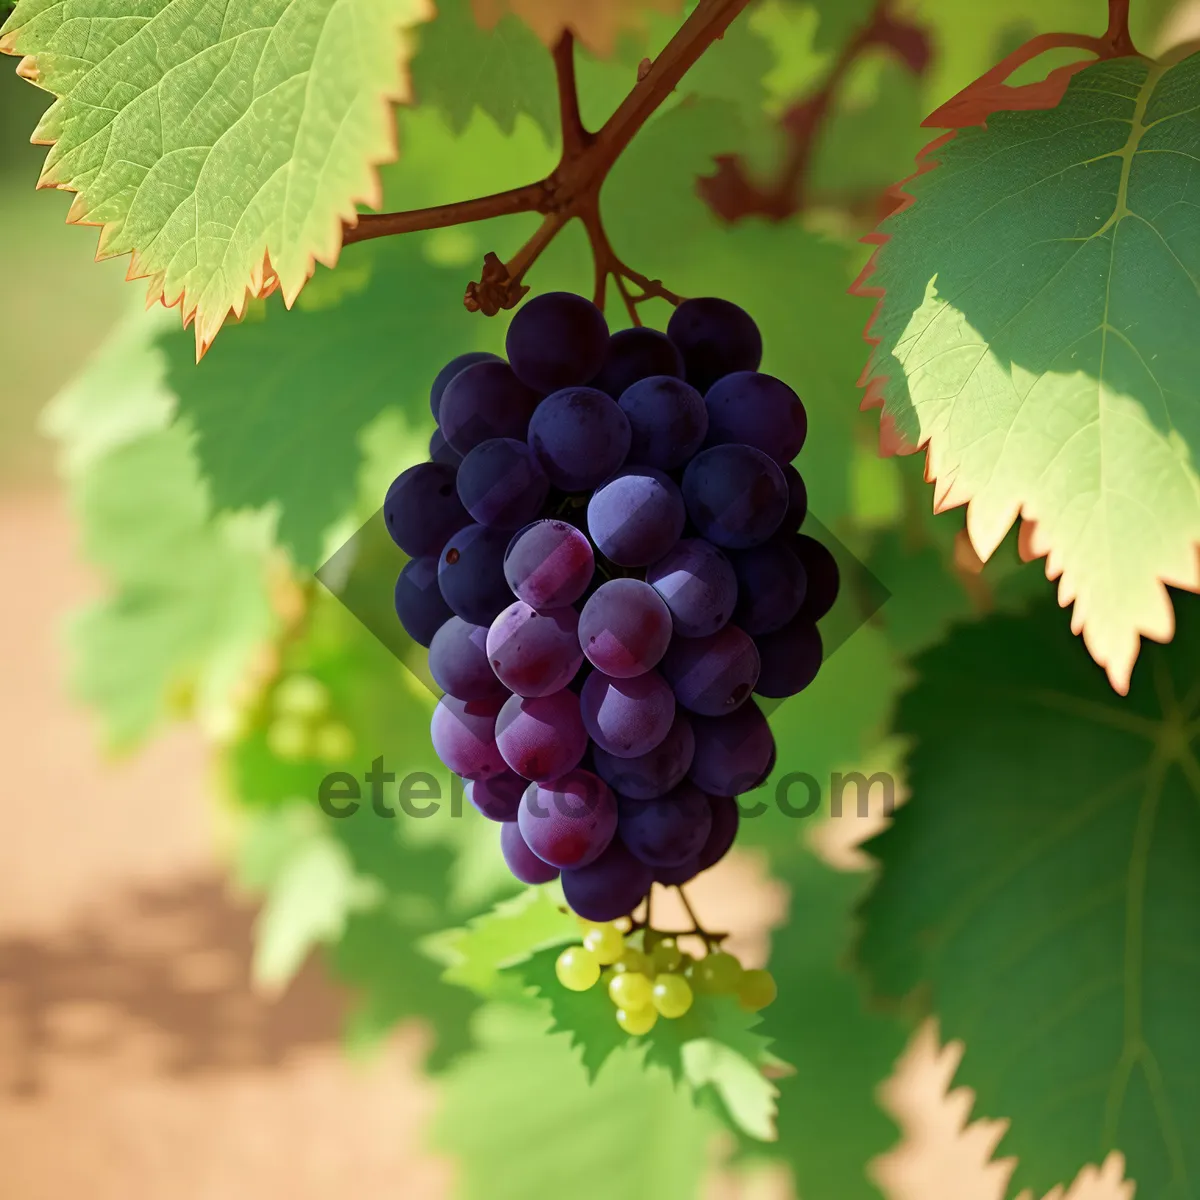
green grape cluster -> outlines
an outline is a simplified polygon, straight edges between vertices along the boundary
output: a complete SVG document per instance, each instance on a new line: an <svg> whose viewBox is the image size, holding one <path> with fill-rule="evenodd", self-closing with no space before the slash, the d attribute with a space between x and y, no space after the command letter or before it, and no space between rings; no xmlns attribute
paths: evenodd
<svg viewBox="0 0 1200 1200"><path fill-rule="evenodd" d="M747 1011L757 1011L774 1001L778 991L770 972L759 969L745 970L736 957L722 950L710 950L698 959L680 949L674 937L651 930L639 930L628 936L617 922L595 923L581 920L582 943L565 948L555 962L558 981L568 990L584 992L602 982L614 1006L617 1024L630 1035L646 1035L660 1019L679 1019L691 1009L697 993L733 995Z"/></svg>
<svg viewBox="0 0 1200 1200"><path fill-rule="evenodd" d="M351 730L343 723L330 717L331 697L325 684L310 675L292 674L282 679L275 689L271 701L271 718L266 733L268 747L275 756L286 761L316 760L328 763L340 763L351 757L355 749L355 739Z"/></svg>

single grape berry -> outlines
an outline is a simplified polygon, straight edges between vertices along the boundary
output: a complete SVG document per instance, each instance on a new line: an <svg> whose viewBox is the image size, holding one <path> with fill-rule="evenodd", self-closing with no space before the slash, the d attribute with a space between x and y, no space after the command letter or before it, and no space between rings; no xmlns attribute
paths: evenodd
<svg viewBox="0 0 1200 1200"><path fill-rule="evenodd" d="M532 523L513 537L505 553L504 572L510 588L517 597L538 610L561 607L572 604L583 595L592 580L594 569L594 554L586 534L564 521L546 519Z"/></svg>
<svg viewBox="0 0 1200 1200"><path fill-rule="evenodd" d="M761 450L743 444L724 444L707 449L691 460L684 473L682 490L688 514L703 537L720 546L733 549L747 548L765 542L778 528L786 511L788 500L787 485L778 464Z"/></svg>
<svg viewBox="0 0 1200 1200"><path fill-rule="evenodd" d="M831 610L838 596L840 583L840 572L833 554L825 545L808 535L796 534L789 543L805 569L807 582L805 599L799 611L801 615L812 621L817 621Z"/></svg>
<svg viewBox="0 0 1200 1200"><path fill-rule="evenodd" d="M660 595L671 612L675 632L681 637L699 637L715 633L727 623L733 613L737 599L737 581L731 562L716 546L701 538L684 538L662 558L647 569L646 580Z"/></svg>
<svg viewBox="0 0 1200 1200"><path fill-rule="evenodd" d="M569 990L581 992L588 990L598 982L600 975L600 963L596 956L584 946L572 946L564 950L556 961L556 975L560 983Z"/></svg>
<svg viewBox="0 0 1200 1200"><path fill-rule="evenodd" d="M752 636L770 633L783 628L798 612L806 595L807 577L804 567L785 537L777 537L762 545L739 551L731 551L729 556L738 581L738 600L733 617L734 622Z"/></svg>
<svg viewBox="0 0 1200 1200"><path fill-rule="evenodd" d="M736 958L724 951L717 951L708 954L693 965L689 973L692 985L696 990L716 994L728 994L736 991L742 976L742 967Z"/></svg>
<svg viewBox="0 0 1200 1200"><path fill-rule="evenodd" d="M403 628L414 641L429 648L438 630L454 615L439 586L438 560L432 557L413 558L407 563L398 576L394 594L395 610Z"/></svg>
<svg viewBox="0 0 1200 1200"><path fill-rule="evenodd" d="M611 562L623 567L644 567L662 558L678 541L683 531L686 516L683 498L676 484L664 472L652 467L624 467L594 491L587 507L588 531L597 548Z"/></svg>
<svg viewBox="0 0 1200 1200"><path fill-rule="evenodd" d="M445 695L435 708L431 723L431 736L434 749L441 761L452 771L465 779L481 779L503 772L505 764L496 743L496 719L501 707L498 701L467 702Z"/></svg>
<svg viewBox="0 0 1200 1200"><path fill-rule="evenodd" d="M624 937L616 927L610 923L595 926L584 936L583 946L596 956L598 962L602 965L609 965L618 961L625 949Z"/></svg>
<svg viewBox="0 0 1200 1200"><path fill-rule="evenodd" d="M704 397L708 415L707 443L711 445L737 443L753 446L767 454L781 467L791 462L801 450L807 434L807 414L798 396L787 384L771 375L747 370L726 375L711 386Z"/></svg>
<svg viewBox="0 0 1200 1200"><path fill-rule="evenodd" d="M506 336L506 351L513 371L528 386L544 393L587 382L597 374L603 363L609 346L609 334L604 316L592 302L581 296L567 292L552 292L537 296L525 302L512 319Z"/></svg>
<svg viewBox="0 0 1200 1200"><path fill-rule="evenodd" d="M653 1007L649 1005L643 1008L635 1009L618 1008L616 1014L617 1023L624 1031L634 1036L640 1036L650 1032L658 1020L658 1011Z"/></svg>
<svg viewBox="0 0 1200 1200"><path fill-rule="evenodd" d="M616 679L594 670L585 683L580 694L581 710L585 728L598 747L617 757L632 758L647 754L664 740L674 720L676 700L665 680L656 671L649 671L632 678Z"/></svg>
<svg viewBox="0 0 1200 1200"><path fill-rule="evenodd" d="M528 443L553 486L570 493L590 490L616 471L624 462L630 446L630 429L627 417L614 401L604 393L589 387L573 387L554 392L539 404L528 425Z"/></svg>
<svg viewBox="0 0 1200 1200"><path fill-rule="evenodd" d="M691 725L685 713L678 707L671 728L662 742L647 753L633 758L621 758L597 747L593 748L594 769L619 795L638 800L652 800L667 793L684 779L691 764L695 749L695 740Z"/></svg>
<svg viewBox="0 0 1200 1200"><path fill-rule="evenodd" d="M769 1005L776 999L778 992L776 982L768 970L754 969L743 973L737 984L736 990L740 1005L749 1012L757 1011Z"/></svg>
<svg viewBox="0 0 1200 1200"><path fill-rule="evenodd" d="M781 629L754 639L763 665L754 689L758 694L768 698L784 698L801 693L815 678L823 660L823 644L817 625L802 612Z"/></svg>
<svg viewBox="0 0 1200 1200"><path fill-rule="evenodd" d="M409 468L400 474L389 487L383 506L385 522L391 537L409 557L436 555L454 533L472 521L461 501L456 486L456 468L432 462L424 462Z"/></svg>
<svg viewBox="0 0 1200 1200"><path fill-rule="evenodd" d="M677 866L700 854L711 830L712 815L707 796L690 782L684 782L663 797L650 801L618 800L618 826L621 837L632 854L651 867L666 867Z"/></svg>
<svg viewBox="0 0 1200 1200"><path fill-rule="evenodd" d="M571 691L564 689L543 697L511 696L504 704L497 718L496 735L498 748L507 766L524 778L540 782L555 779L581 765L587 746L587 736L581 717L579 698Z"/></svg>
<svg viewBox="0 0 1200 1200"><path fill-rule="evenodd" d="M649 891L653 881L653 870L634 857L618 837L614 837L605 851L593 862L581 868L565 870L562 875L563 895L568 905L576 913L593 921L612 921L633 911ZM621 956L619 949L609 961L614 962Z"/></svg>
<svg viewBox="0 0 1200 1200"><path fill-rule="evenodd" d="M681 379L666 375L654 375L636 382L619 396L618 403L628 418L631 429L631 441L628 462L668 470L682 467L702 445L708 432L709 418L704 399L696 389Z"/></svg>
<svg viewBox="0 0 1200 1200"><path fill-rule="evenodd" d="M691 712L705 716L717 717L734 711L749 698L760 675L760 654L752 638L736 625L728 623L715 634L698 638L674 638L662 661L660 671L671 687L679 704Z"/></svg>
<svg viewBox="0 0 1200 1200"><path fill-rule="evenodd" d="M762 338L756 324L746 311L729 301L712 297L686 299L676 308L668 323L667 335L683 354L687 380L703 394L722 376L738 371L756 371L762 359Z"/></svg>
<svg viewBox="0 0 1200 1200"><path fill-rule="evenodd" d="M677 974L662 974L655 980L652 990L652 1004L660 1015L668 1019L679 1019L691 1009L693 1002L693 992L686 979Z"/></svg>
<svg viewBox="0 0 1200 1200"><path fill-rule="evenodd" d="M494 672L488 658L486 643L489 628L469 623L457 616L452 616L438 628L429 646L428 664L431 675L443 691L462 700L472 701L507 698L507 689Z"/></svg>
<svg viewBox="0 0 1200 1200"><path fill-rule="evenodd" d="M652 983L646 975L633 972L624 972L613 976L609 984L608 991L610 998L618 1007L628 1009L642 1009L652 1002Z"/></svg>
<svg viewBox="0 0 1200 1200"><path fill-rule="evenodd" d="M611 790L594 774L578 769L528 789L521 802L517 823L527 844L541 858L559 868L582 868L598 859L612 840L617 826L617 804Z"/></svg>
<svg viewBox="0 0 1200 1200"><path fill-rule="evenodd" d="M657 665L666 651L672 636L671 613L658 593L641 580L620 578L603 583L588 599L579 617L578 636L582 652L598 670L613 678L631 678L645 673Z"/></svg>
<svg viewBox="0 0 1200 1200"><path fill-rule="evenodd" d="M733 797L754 789L766 779L774 763L775 744L771 728L756 703L751 698L731 714L718 717L691 717L695 734L696 746L688 777L707 794Z"/></svg>
<svg viewBox="0 0 1200 1200"><path fill-rule="evenodd" d="M513 597L504 574L504 555L509 539L509 533L472 523L454 534L442 549L437 565L437 584L443 598L452 612L471 624L489 626L498 614L513 601Z"/></svg>
<svg viewBox="0 0 1200 1200"><path fill-rule="evenodd" d="M521 697L547 696L566 687L577 671L584 657L579 644L579 614L570 607L537 611L519 599L499 613L488 629L486 647L491 668L504 687Z"/></svg>
<svg viewBox="0 0 1200 1200"><path fill-rule="evenodd" d="M633 327L619 331L610 336L603 366L589 385L617 399L634 383L651 376L662 376L683 378L684 366L681 353L664 333L644 327Z"/></svg>
<svg viewBox="0 0 1200 1200"><path fill-rule="evenodd" d="M489 352L473 351L457 356L438 372L431 387L430 398L430 407L435 421L439 420L439 412L442 396L449 382L465 368L479 362L490 361L498 362L502 361L498 356Z"/></svg>
<svg viewBox="0 0 1200 1200"><path fill-rule="evenodd" d="M476 810L489 819L498 822L516 821L521 800L530 783L510 770L506 770L486 778L467 782L465 792L466 797Z"/></svg>
<svg viewBox="0 0 1200 1200"><path fill-rule="evenodd" d="M652 963L657 973L662 974L678 971L683 961L683 956L674 938L670 937L663 937L655 945L651 954Z"/></svg>
<svg viewBox="0 0 1200 1200"><path fill-rule="evenodd" d="M516 822L506 822L501 826L500 841L502 854L509 870L518 881L530 885L549 883L560 876L559 870L538 857L527 845Z"/></svg>
<svg viewBox="0 0 1200 1200"><path fill-rule="evenodd" d="M525 439L531 417L539 399L538 393L521 382L506 362L485 360L467 367L452 378L443 393L439 413L440 428L451 447L464 456L482 442L495 438Z"/></svg>
<svg viewBox="0 0 1200 1200"><path fill-rule="evenodd" d="M493 438L479 444L466 455L457 471L457 493L463 507L473 521L498 529L512 531L521 528L538 516L549 492L549 482L525 441L512 438Z"/></svg>

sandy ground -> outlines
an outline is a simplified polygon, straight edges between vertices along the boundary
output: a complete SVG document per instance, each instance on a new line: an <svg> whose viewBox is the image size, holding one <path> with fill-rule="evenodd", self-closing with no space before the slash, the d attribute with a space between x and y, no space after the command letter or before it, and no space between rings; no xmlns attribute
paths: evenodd
<svg viewBox="0 0 1200 1200"><path fill-rule="evenodd" d="M5 760L0 880L0 1190L7 1200L57 1200L85 1194L95 1200L248 1200L281 1194L299 1200L352 1192L362 1200L439 1200L452 1194L453 1166L423 1149L423 1129L437 1096L419 1070L425 1035L418 1027L400 1031L381 1058L364 1067L344 1062L336 1043L342 997L311 963L284 996L272 1003L255 995L248 981L252 911L227 888L215 848L203 747L187 729L173 729L133 760L114 764L98 755L88 717L64 700L61 620L96 588L74 556L69 520L55 492L0 496L0 554L9 584L0 598L0 728ZM1000 1127L978 1124L960 1134L971 1105L967 1093L945 1094L956 1057L925 1030L883 1092L907 1132L907 1142L875 1166L891 1200L1000 1200L1008 1170L988 1164ZM750 955L763 953L763 925L778 913L783 898L762 884L751 861L743 860L713 874L698 902L725 910ZM787 1194L776 1179L741 1181L717 1175L707 1200L765 1200ZM1115 1200L1124 1194L1110 1170L1107 1181L1083 1180L1071 1200Z"/></svg>

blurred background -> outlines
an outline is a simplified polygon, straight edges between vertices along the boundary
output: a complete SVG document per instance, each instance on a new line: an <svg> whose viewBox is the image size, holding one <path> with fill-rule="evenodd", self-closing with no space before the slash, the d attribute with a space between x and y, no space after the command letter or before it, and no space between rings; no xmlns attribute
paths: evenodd
<svg viewBox="0 0 1200 1200"><path fill-rule="evenodd" d="M74 527L55 477L52 445L38 434L38 413L144 292L123 282L124 260L94 265L95 232L64 225L69 197L33 191L44 151L27 143L46 98L14 75L12 60L0 60L0 225L6 236L0 284L0 563L0 740L5 748L0 849L0 1193L8 1200L60 1200L70 1196L236 1200L286 1194L294 1200L337 1194L432 1199L452 1195L455 1165L425 1149L425 1129L437 1097L420 1069L428 1033L414 1024L400 1028L380 1054L363 1063L346 1058L339 1037L345 998L311 961L280 996L257 995L249 980L254 906L228 881L219 809L202 740L187 726L177 725L129 760L104 755L88 715L67 697L61 632L68 615L100 590L78 555ZM882 1097L905 1131L905 1142L876 1168L891 1200L994 1200L1004 1194L1008 1166L988 1163L1002 1127L968 1121L970 1095L946 1092L957 1055L926 1028L912 1045ZM725 910L748 957L761 957L781 898L767 887L753 857L734 854L698 886L701 901ZM715 1164L707 1192L712 1199L786 1196L779 1179L731 1172ZM1114 1160L1103 1177L1082 1178L1070 1192L1076 1200L1113 1200L1127 1193ZM1186 10L1177 14L1169 40L1200 33L1200 20ZM857 832L847 828L830 839L831 855L844 854Z"/></svg>

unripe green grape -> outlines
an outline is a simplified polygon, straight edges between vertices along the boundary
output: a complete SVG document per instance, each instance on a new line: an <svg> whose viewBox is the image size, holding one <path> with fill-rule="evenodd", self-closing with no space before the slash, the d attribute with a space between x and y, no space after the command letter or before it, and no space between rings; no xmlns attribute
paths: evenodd
<svg viewBox="0 0 1200 1200"><path fill-rule="evenodd" d="M594 954L602 965L608 965L616 962L625 950L624 936L613 924L594 927L588 931L583 940L583 945Z"/></svg>
<svg viewBox="0 0 1200 1200"><path fill-rule="evenodd" d="M274 710L281 715L312 719L322 716L328 711L330 704L329 692L324 684L311 676L296 673L282 680L274 693Z"/></svg>
<svg viewBox="0 0 1200 1200"><path fill-rule="evenodd" d="M675 972L681 968L683 955L673 938L663 938L653 949L651 956L652 961L656 969L660 972Z"/></svg>
<svg viewBox="0 0 1200 1200"><path fill-rule="evenodd" d="M614 965L615 973L635 972L652 978L654 971L651 960L644 952L634 947L627 947Z"/></svg>
<svg viewBox="0 0 1200 1200"><path fill-rule="evenodd" d="M616 1019L619 1026L628 1033L635 1036L647 1034L654 1026L658 1018L658 1011L650 1005L645 1007L632 1009L618 1008L616 1014Z"/></svg>
<svg viewBox="0 0 1200 1200"><path fill-rule="evenodd" d="M308 758L311 754L312 744L311 732L303 721L294 717L279 717L272 722L267 731L266 738L268 748L277 758L289 761L295 761Z"/></svg>
<svg viewBox="0 0 1200 1200"><path fill-rule="evenodd" d="M327 762L344 762L353 755L356 744L354 734L345 724L338 722L328 722L317 729L314 738L314 750L317 757Z"/></svg>
<svg viewBox="0 0 1200 1200"><path fill-rule="evenodd" d="M768 970L755 969L744 972L737 986L737 992L741 1006L749 1011L757 1011L769 1005L776 999L778 992L776 982Z"/></svg>
<svg viewBox="0 0 1200 1200"><path fill-rule="evenodd" d="M634 973L622 973L614 976L609 985L609 996L618 1007L630 1011L651 1006L653 993L651 982L645 975Z"/></svg>
<svg viewBox="0 0 1200 1200"><path fill-rule="evenodd" d="M643 949L647 954L651 954L658 944L664 940L667 935L655 930L647 928L643 934Z"/></svg>
<svg viewBox="0 0 1200 1200"><path fill-rule="evenodd" d="M582 946L571 946L562 952L556 962L556 974L560 983L569 990L580 992L588 990L595 985L600 976L600 965L594 954Z"/></svg>
<svg viewBox="0 0 1200 1200"><path fill-rule="evenodd" d="M695 990L717 994L730 993L736 990L742 974L742 968L736 958L722 951L711 952L692 966L687 975Z"/></svg>
<svg viewBox="0 0 1200 1200"><path fill-rule="evenodd" d="M652 992L652 1002L656 1010L665 1018L674 1019L681 1017L693 1006L693 992L687 981L681 975L671 974L664 974L659 976L654 984Z"/></svg>

